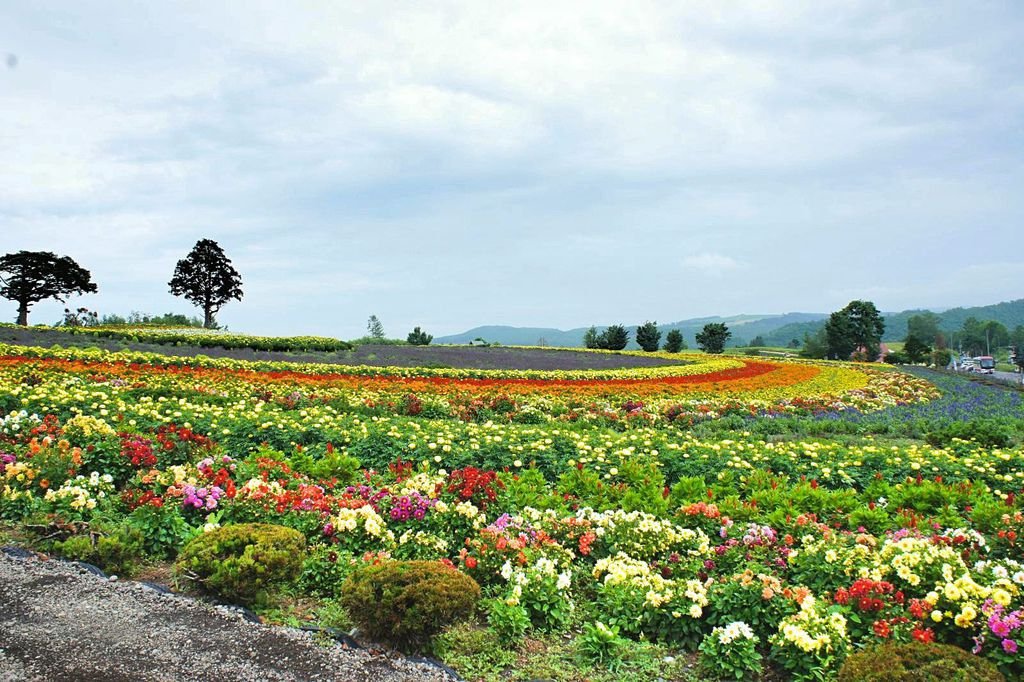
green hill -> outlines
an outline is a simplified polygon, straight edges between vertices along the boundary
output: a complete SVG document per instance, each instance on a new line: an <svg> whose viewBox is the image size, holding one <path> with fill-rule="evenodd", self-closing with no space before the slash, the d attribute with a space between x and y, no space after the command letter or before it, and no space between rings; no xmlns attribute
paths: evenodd
<svg viewBox="0 0 1024 682"><path fill-rule="evenodd" d="M671 329L680 329L689 347L695 347L695 335L706 323L726 323L733 333L729 346L742 346L760 335L768 346L786 346L793 338L802 341L805 333L814 333L821 329L829 314L823 313L787 313L761 315L751 314L694 318L659 325L659 329L664 333ZM564 330L552 328L519 327L495 325L477 327L462 333L436 338L434 343L465 344L481 338L489 342L505 345L545 345L559 347L581 347L586 327ZM1018 325L1024 325L1024 299L976 307L959 307L935 311L941 318L941 330L948 332L957 331L968 317L974 317L980 320L997 320L1011 330ZM908 319L924 309L915 309L899 312L884 312L886 323L885 341L895 341L905 338ZM628 327L631 339L635 337L635 325ZM598 332L605 330L605 325L597 325ZM637 348L636 343L631 341L629 348Z"/></svg>

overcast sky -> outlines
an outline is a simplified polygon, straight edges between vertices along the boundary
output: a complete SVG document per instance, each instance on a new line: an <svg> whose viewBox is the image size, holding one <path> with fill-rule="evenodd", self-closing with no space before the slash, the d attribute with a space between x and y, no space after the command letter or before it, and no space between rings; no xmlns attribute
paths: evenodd
<svg viewBox="0 0 1024 682"><path fill-rule="evenodd" d="M855 298L869 298L884 310L993 303L1024 296L1024 4L1017 2L796 2L370 2L34 2L0 4L0 251L47 250L71 256L92 272L101 293L70 301L106 313L196 311L166 287L176 262L202 237L218 240L243 276L245 298L226 306L218 319L235 331L360 336L371 313L379 316L390 336L403 336L416 324L439 336L484 324L569 327L746 313L835 310ZM53 323L63 305L38 304L29 321ZM0 318L14 320L16 304L0 300Z"/></svg>

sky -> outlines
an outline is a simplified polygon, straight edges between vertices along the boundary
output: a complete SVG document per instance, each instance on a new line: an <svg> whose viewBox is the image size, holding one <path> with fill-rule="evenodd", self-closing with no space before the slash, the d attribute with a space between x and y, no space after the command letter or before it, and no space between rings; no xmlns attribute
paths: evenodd
<svg viewBox="0 0 1024 682"><path fill-rule="evenodd" d="M565 328L746 313L828 312L860 297L884 310L988 304L1024 296L1024 49L1024 3L983 1L573 2L147 2L39 1L0 4L0 253L38 249L70 256L91 271L100 293L68 300L102 313L200 312L167 291L175 264L202 237L218 241L242 276L244 299L226 305L217 319L233 331L357 337L375 313L389 336L402 337L416 324L438 337L488 323ZM29 322L56 322L64 306L53 301L33 307ZM17 304L0 299L0 319L14 321Z"/></svg>

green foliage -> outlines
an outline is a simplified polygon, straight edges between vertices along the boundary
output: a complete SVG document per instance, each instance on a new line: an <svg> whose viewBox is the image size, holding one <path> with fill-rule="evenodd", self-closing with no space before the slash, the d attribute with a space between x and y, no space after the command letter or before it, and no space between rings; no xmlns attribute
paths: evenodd
<svg viewBox="0 0 1024 682"><path fill-rule="evenodd" d="M703 639L699 647L699 665L701 670L709 679L742 681L759 679L762 672L761 656L757 649L758 641L742 621L735 621L723 627L717 627Z"/></svg>
<svg viewBox="0 0 1024 682"><path fill-rule="evenodd" d="M731 336L731 332L724 323L710 323L705 325L696 337L698 347L706 353L718 354L723 352L726 343Z"/></svg>
<svg viewBox="0 0 1024 682"><path fill-rule="evenodd" d="M180 546L195 533L195 529L190 526L183 516L180 505L164 505L160 506L144 505L134 510L127 518L128 524L142 534L144 549L147 555L157 558L172 558Z"/></svg>
<svg viewBox="0 0 1024 682"><path fill-rule="evenodd" d="M873 361L878 357L881 339L885 329L885 321L873 303L869 301L855 300L839 311L833 312L825 326L828 356L833 359L849 359L855 351L862 350L866 360Z"/></svg>
<svg viewBox="0 0 1024 682"><path fill-rule="evenodd" d="M248 605L264 601L270 591L295 580L301 573L306 552L304 536L296 530L272 524L234 524L198 535L184 547L175 565L175 573L179 580L190 581L211 593L230 601Z"/></svg>
<svg viewBox="0 0 1024 682"><path fill-rule="evenodd" d="M99 321L99 326L134 326L151 325L157 327L186 327L201 328L204 323L197 317L190 317L183 314L169 312L158 316L133 310L126 318L116 314L105 314Z"/></svg>
<svg viewBox="0 0 1024 682"><path fill-rule="evenodd" d="M515 651L499 638L496 633L471 622L455 624L434 639L433 653L441 659L444 663L457 671L464 680L498 680L507 678L507 672L516 662Z"/></svg>
<svg viewBox="0 0 1024 682"><path fill-rule="evenodd" d="M960 330L954 336L957 346L972 355L978 355L992 351L998 347L1007 345L1010 341L1010 334L1005 325L995 320L980 320L972 316L965 320Z"/></svg>
<svg viewBox="0 0 1024 682"><path fill-rule="evenodd" d="M183 297L204 310L204 327L211 328L214 324L214 317L224 304L231 300L241 300L243 293L241 287L241 277L216 241L201 238L195 245L190 253L183 259L178 261L169 284L172 295Z"/></svg>
<svg viewBox="0 0 1024 682"><path fill-rule="evenodd" d="M583 341L585 347L591 349L596 349L600 348L600 337L595 326L591 326L584 334Z"/></svg>
<svg viewBox="0 0 1024 682"><path fill-rule="evenodd" d="M576 642L578 650L582 656L587 662L605 667L611 670L617 669L621 663L624 650L628 644L627 640L619 635L619 629L616 625L610 627L599 621L584 623L581 634L577 638Z"/></svg>
<svg viewBox="0 0 1024 682"><path fill-rule="evenodd" d="M756 335L748 344L749 347L764 347L766 344L764 338L760 335Z"/></svg>
<svg viewBox="0 0 1024 682"><path fill-rule="evenodd" d="M828 355L828 347L827 332L824 327L813 333L808 332L804 334L803 347L800 354L803 358L815 359L825 359Z"/></svg>
<svg viewBox="0 0 1024 682"><path fill-rule="evenodd" d="M942 318L938 315L930 311L924 311L908 318L907 323L907 338L911 337L915 337L927 345L931 346L932 344L941 345L945 344L945 338L940 329Z"/></svg>
<svg viewBox="0 0 1024 682"><path fill-rule="evenodd" d="M931 351L931 347L923 340L917 336L912 334L907 336L904 346L904 353L909 361L916 364L923 362Z"/></svg>
<svg viewBox="0 0 1024 682"><path fill-rule="evenodd" d="M136 569L143 552L144 539L140 531L129 526L119 525L110 529L100 528L86 534L74 535L54 545L55 552L70 560L86 562L97 566L109 574L126 575L131 573Z"/></svg>
<svg viewBox="0 0 1024 682"><path fill-rule="evenodd" d="M1009 426L1000 421L992 419L975 419L968 421L952 422L942 427L929 432L926 436L926 440L932 445L943 447L948 446L955 439L966 441L972 440L983 446L1001 448L1008 447L1012 442L1013 434Z"/></svg>
<svg viewBox="0 0 1024 682"><path fill-rule="evenodd" d="M351 554L337 551L334 547L323 545L317 545L311 549L304 560L299 582L300 586L308 593L322 597L334 597L340 594L341 587L348 576L356 567L355 559Z"/></svg>
<svg viewBox="0 0 1024 682"><path fill-rule="evenodd" d="M91 280L91 273L80 266L69 256L58 257L53 252L38 252L21 251L0 256L0 296L18 303L18 324L26 327L29 309L37 302L48 299L65 300L67 296L74 294L97 293L97 287Z"/></svg>
<svg viewBox="0 0 1024 682"><path fill-rule="evenodd" d="M417 325L413 331L408 334L407 342L412 345L420 345L425 346L430 344L433 340L433 336L423 331Z"/></svg>
<svg viewBox="0 0 1024 682"><path fill-rule="evenodd" d="M672 329L667 332L663 349L667 352L676 354L687 347L681 331L677 329Z"/></svg>
<svg viewBox="0 0 1024 682"><path fill-rule="evenodd" d="M526 609L520 604L510 604L502 599L492 599L487 602L486 607L488 624L502 642L508 644L517 643L531 626L530 616Z"/></svg>
<svg viewBox="0 0 1024 682"><path fill-rule="evenodd" d="M636 341L645 352L652 352L658 350L659 345L661 338L661 333L658 329L657 322L646 321L645 323L637 327L636 334Z"/></svg>
<svg viewBox="0 0 1024 682"><path fill-rule="evenodd" d="M379 319L374 313L369 318L367 324L367 333L369 337L376 340L380 340L385 338L385 334L382 322Z"/></svg>
<svg viewBox="0 0 1024 682"><path fill-rule="evenodd" d="M957 647L945 644L912 642L908 643L887 643L868 650L856 653L847 658L838 675L837 682L1004 682L1005 678L991 662Z"/></svg>
<svg viewBox="0 0 1024 682"><path fill-rule="evenodd" d="M392 644L404 651L415 651L428 647L433 637L445 627L471 616L480 595L480 588L472 578L440 562L432 561L385 561L360 567L350 574L343 587L342 602L358 625L372 638Z"/></svg>
<svg viewBox="0 0 1024 682"><path fill-rule="evenodd" d="M611 325L602 333L598 336L598 347L602 349L611 350L623 350L629 342L629 333L623 325Z"/></svg>

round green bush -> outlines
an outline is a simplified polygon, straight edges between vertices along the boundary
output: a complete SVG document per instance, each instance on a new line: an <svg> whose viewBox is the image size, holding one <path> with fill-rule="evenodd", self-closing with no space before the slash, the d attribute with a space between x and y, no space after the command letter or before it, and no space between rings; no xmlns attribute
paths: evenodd
<svg viewBox="0 0 1024 682"><path fill-rule="evenodd" d="M991 662L957 647L945 644L912 642L900 644L884 644L849 656L840 670L837 682L1005 682L1005 678Z"/></svg>
<svg viewBox="0 0 1024 682"><path fill-rule="evenodd" d="M229 525L197 536L184 547L175 565L175 572L179 580L189 581L208 592L231 602L248 605L263 601L272 590L297 578L301 572L305 555L305 538L299 531L279 525L253 523Z"/></svg>
<svg viewBox="0 0 1024 682"><path fill-rule="evenodd" d="M430 644L431 639L445 627L471 615L480 596L480 587L472 578L445 564L434 561L385 561L378 564L362 566L351 573L343 586L341 600L353 621L373 639L389 643L404 651L417 651Z"/></svg>

